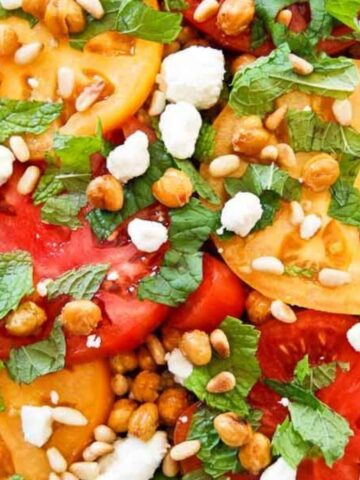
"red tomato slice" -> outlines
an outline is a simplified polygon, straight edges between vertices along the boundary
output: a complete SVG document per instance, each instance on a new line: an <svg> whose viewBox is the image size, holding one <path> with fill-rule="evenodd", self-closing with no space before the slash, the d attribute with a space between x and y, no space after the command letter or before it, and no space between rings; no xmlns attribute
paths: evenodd
<svg viewBox="0 0 360 480"><path fill-rule="evenodd" d="M190 295L186 303L170 313L169 322L171 326L184 330L200 329L208 332L214 330L224 319L227 315L240 317L244 309L245 297L245 289L243 284L238 278L226 265L210 255L205 254L204 259L204 277L203 281L197 290Z"/></svg>

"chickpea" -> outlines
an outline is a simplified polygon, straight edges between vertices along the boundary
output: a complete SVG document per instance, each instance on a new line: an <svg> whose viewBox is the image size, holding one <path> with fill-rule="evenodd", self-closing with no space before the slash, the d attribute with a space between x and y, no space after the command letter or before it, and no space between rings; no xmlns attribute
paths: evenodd
<svg viewBox="0 0 360 480"><path fill-rule="evenodd" d="M208 364L210 361L212 356L212 352L209 337L206 333L199 330L194 330L189 332L185 332L183 335L179 346L181 351L190 361L192 363L199 366Z"/></svg>
<svg viewBox="0 0 360 480"><path fill-rule="evenodd" d="M176 383L174 379L174 375L170 372L167 370L166 370L161 373L161 389L163 390L167 389L176 385Z"/></svg>
<svg viewBox="0 0 360 480"><path fill-rule="evenodd" d="M123 189L120 183L116 178L109 174L107 174L94 178L88 185L86 192L88 200L93 207L111 211L116 211L122 208L124 200Z"/></svg>
<svg viewBox="0 0 360 480"><path fill-rule="evenodd" d="M239 456L239 460L241 464L246 470L255 475L265 468L270 464L271 460L271 442L267 437L260 433L255 432L251 439L245 446L240 449Z"/></svg>
<svg viewBox="0 0 360 480"><path fill-rule="evenodd" d="M20 305L17 310L9 314L5 319L5 329L11 334L19 337L30 335L36 332L41 325L47 320L47 316L44 310L35 303L31 301L27 301Z"/></svg>
<svg viewBox="0 0 360 480"><path fill-rule="evenodd" d="M190 404L189 397L187 392L184 388L180 387L172 387L164 391L160 396L158 400L158 405L160 418L163 423L168 426L174 426L177 420L184 411Z"/></svg>
<svg viewBox="0 0 360 480"><path fill-rule="evenodd" d="M305 185L314 191L319 192L326 190L336 182L340 174L339 163L334 158L327 154L322 153L314 156L306 162L303 168L302 177Z"/></svg>
<svg viewBox="0 0 360 480"><path fill-rule="evenodd" d="M250 441L253 434L251 425L234 413L229 412L218 415L214 420L214 426L222 441L227 445L234 448L243 446Z"/></svg>
<svg viewBox="0 0 360 480"><path fill-rule="evenodd" d="M146 346L141 346L138 352L138 358L139 366L141 370L147 370L151 371L152 370L156 370L156 365L149 351Z"/></svg>
<svg viewBox="0 0 360 480"><path fill-rule="evenodd" d="M61 312L60 319L66 332L73 335L89 335L102 319L101 309L93 302L89 300L74 300L66 303Z"/></svg>
<svg viewBox="0 0 360 480"><path fill-rule="evenodd" d="M259 155L263 148L269 143L270 135L268 131L264 128L260 117L254 115L239 119L234 130L232 141L234 151L242 153L249 156L255 156Z"/></svg>
<svg viewBox="0 0 360 480"><path fill-rule="evenodd" d="M143 404L139 407L135 411L131 416L128 427L129 434L133 435L139 438L144 441L150 440L156 431L159 423L159 414L157 406L153 403L148 402Z"/></svg>
<svg viewBox="0 0 360 480"><path fill-rule="evenodd" d="M16 31L11 27L7 25L0 25L0 56L4 56L13 55L18 48L20 47L20 43Z"/></svg>
<svg viewBox="0 0 360 480"><path fill-rule="evenodd" d="M138 359L136 353L133 351L126 352L120 353L110 358L110 366L114 372L123 374L127 372L135 370L138 366Z"/></svg>
<svg viewBox="0 0 360 480"><path fill-rule="evenodd" d="M255 5L254 0L224 0L219 10L217 17L217 25L226 35L237 35L248 27L254 18L255 14Z"/></svg>
<svg viewBox="0 0 360 480"><path fill-rule="evenodd" d="M247 296L245 304L247 312L250 322L256 325L260 325L269 320L271 315L270 310L272 300L265 296L255 290L254 290Z"/></svg>
<svg viewBox="0 0 360 480"><path fill-rule="evenodd" d="M173 168L168 168L160 179L153 184L152 189L152 193L159 202L170 208L174 208L181 207L188 203L193 192L193 188L192 183L188 175L180 170Z"/></svg>
<svg viewBox="0 0 360 480"><path fill-rule="evenodd" d="M30 14L38 18L42 18L44 14L47 3L47 0L23 0L22 3L22 8L25 12Z"/></svg>
<svg viewBox="0 0 360 480"><path fill-rule="evenodd" d="M254 55L248 54L242 54L234 59L231 64L231 74L234 75L239 71L256 61L256 57Z"/></svg>
<svg viewBox="0 0 360 480"><path fill-rule="evenodd" d="M169 352L179 347L182 335L181 331L177 329L170 326L165 325L161 330L162 342L167 352L168 351Z"/></svg>
<svg viewBox="0 0 360 480"><path fill-rule="evenodd" d="M115 402L113 408L110 413L107 424L111 429L118 433L123 433L127 432L131 415L134 413L138 405L134 400L128 399L122 399Z"/></svg>
<svg viewBox="0 0 360 480"><path fill-rule="evenodd" d="M161 384L161 377L157 373L144 370L135 377L131 387L131 392L135 400L142 402L155 402L159 396L159 392Z"/></svg>
<svg viewBox="0 0 360 480"><path fill-rule="evenodd" d="M124 375L120 374L117 374L112 377L111 382L111 386L114 393L118 396L123 396L128 392L129 388L129 383L127 379Z"/></svg>
<svg viewBox="0 0 360 480"><path fill-rule="evenodd" d="M66 35L69 33L77 33L82 31L85 26L85 17L82 8L73 0L49 0L43 14L43 20L48 29L55 35L58 36Z"/></svg>

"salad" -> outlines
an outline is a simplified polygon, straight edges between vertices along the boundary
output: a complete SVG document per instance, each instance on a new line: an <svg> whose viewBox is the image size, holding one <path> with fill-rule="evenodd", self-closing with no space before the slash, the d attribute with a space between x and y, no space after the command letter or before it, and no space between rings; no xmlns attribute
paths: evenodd
<svg viewBox="0 0 360 480"><path fill-rule="evenodd" d="M360 174L359 0L110 0L0 0L0 480L359 480L360 470Z"/></svg>

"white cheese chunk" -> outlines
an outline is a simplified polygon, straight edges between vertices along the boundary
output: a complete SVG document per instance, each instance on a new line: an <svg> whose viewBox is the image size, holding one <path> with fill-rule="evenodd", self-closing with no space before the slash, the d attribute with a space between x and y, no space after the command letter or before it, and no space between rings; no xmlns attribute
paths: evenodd
<svg viewBox="0 0 360 480"><path fill-rule="evenodd" d="M150 165L150 157L148 149L149 143L147 135L141 131L136 131L125 140L124 144L118 146L113 150L110 153L107 158L106 164L109 171L112 175L123 183L125 183L131 179L143 175Z"/></svg>
<svg viewBox="0 0 360 480"><path fill-rule="evenodd" d="M128 225L128 233L131 240L138 250L150 253L156 251L167 241L168 237L167 228L159 222L137 219L133 219Z"/></svg>
<svg viewBox="0 0 360 480"><path fill-rule="evenodd" d="M10 178L13 172L13 164L15 160L15 158L11 150L8 148L2 145L0 145L0 186L6 183Z"/></svg>
<svg viewBox="0 0 360 480"><path fill-rule="evenodd" d="M196 142L201 127L202 121L201 116L194 106L189 103L183 102L178 102L180 103L168 105L160 117L159 128L161 132L164 143L168 152L178 159L185 159L190 157L194 154Z"/></svg>
<svg viewBox="0 0 360 480"><path fill-rule="evenodd" d="M263 209L260 201L258 197L252 193L248 192L239 192L232 198L226 202L221 214L221 223L226 229L233 232L242 237L247 236L263 214Z"/></svg>
<svg viewBox="0 0 360 480"><path fill-rule="evenodd" d="M43 406L39 407L35 406L25 406L27 405L21 407L21 419L22 429L25 441L37 447L42 447L49 439L53 433L52 426L53 421L52 414L52 408L48 406Z"/></svg>
<svg viewBox="0 0 360 480"><path fill-rule="evenodd" d="M348 330L346 335L349 343L357 352L360 352L360 323L356 323Z"/></svg>
<svg viewBox="0 0 360 480"><path fill-rule="evenodd" d="M277 461L266 469L261 475L260 480L296 480L297 471L288 465L284 459L281 456Z"/></svg>
<svg viewBox="0 0 360 480"><path fill-rule="evenodd" d="M160 88L163 88L167 99L172 102L177 102L184 101L190 103L199 109L207 109L215 105L219 98L222 88L225 71L225 61L222 51L207 47L199 46L193 46L188 48L167 56L162 63L160 78Z"/></svg>
<svg viewBox="0 0 360 480"><path fill-rule="evenodd" d="M182 353L182 352L177 348L167 354L165 358L167 362L169 371L173 374L176 382L182 385L184 385L185 380L191 375L193 370L193 366Z"/></svg>
<svg viewBox="0 0 360 480"><path fill-rule="evenodd" d="M22 0L0 0L0 6L6 10L14 10L22 7Z"/></svg>

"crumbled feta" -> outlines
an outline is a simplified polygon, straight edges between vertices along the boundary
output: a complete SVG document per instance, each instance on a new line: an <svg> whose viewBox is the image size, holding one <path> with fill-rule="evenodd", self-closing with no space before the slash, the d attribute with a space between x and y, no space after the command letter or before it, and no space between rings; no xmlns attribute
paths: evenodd
<svg viewBox="0 0 360 480"><path fill-rule="evenodd" d="M184 385L185 380L191 375L193 370L193 366L182 353L179 348L177 348L172 351L166 354L165 360L166 359L169 371L173 374L176 382L182 385Z"/></svg>
<svg viewBox="0 0 360 480"><path fill-rule="evenodd" d="M168 105L165 110L161 115L159 124L159 128L161 132L164 143L168 152L178 159L185 159L190 157L194 154L196 142L199 134L202 122L201 116L194 106L189 103L183 102Z"/></svg>
<svg viewBox="0 0 360 480"><path fill-rule="evenodd" d="M348 330L346 335L349 343L357 352L360 352L360 323L356 323Z"/></svg>
<svg viewBox="0 0 360 480"><path fill-rule="evenodd" d="M175 102L184 101L192 104L199 109L207 109L215 105L219 98L222 88L225 71L225 61L222 51L207 47L197 46L193 46L188 48L167 56L163 61L160 75L160 88L164 89L166 97L169 101Z"/></svg>
<svg viewBox="0 0 360 480"><path fill-rule="evenodd" d="M123 183L125 183L131 179L140 176L146 172L150 164L150 157L148 149L149 143L147 135L141 131L136 131L125 140L124 144L118 146L110 152L106 162L108 169L112 175Z"/></svg>
<svg viewBox="0 0 360 480"><path fill-rule="evenodd" d="M167 241L168 237L167 228L159 222L137 219L133 219L128 225L128 233L131 240L138 250L150 253L156 251Z"/></svg>
<svg viewBox="0 0 360 480"><path fill-rule="evenodd" d="M225 203L221 215L221 223L226 229L233 232L242 237L247 236L263 214L263 209L260 201L258 197L252 193L248 192L239 192L232 198Z"/></svg>
<svg viewBox="0 0 360 480"><path fill-rule="evenodd" d="M42 447L49 439L53 433L52 426L53 421L52 414L52 408L48 406L28 406L26 405L21 407L21 417L22 429L25 441L38 447Z"/></svg>
<svg viewBox="0 0 360 480"><path fill-rule="evenodd" d="M259 480L296 480L297 471L288 465L286 461L281 457L277 461L267 468L262 474Z"/></svg>
<svg viewBox="0 0 360 480"><path fill-rule="evenodd" d="M300 237L305 240L307 240L313 237L318 231L321 228L322 220L318 215L314 214L310 214L310 215L305 216L300 226Z"/></svg>
<svg viewBox="0 0 360 480"><path fill-rule="evenodd" d="M11 176L13 172L13 164L15 160L15 158L11 150L8 148L2 145L0 145L0 186L4 184L8 181Z"/></svg>
<svg viewBox="0 0 360 480"><path fill-rule="evenodd" d="M158 431L154 435L147 443L135 437L129 436L125 439L120 439L114 443L114 452L104 457L100 461L100 474L96 480L150 480L166 454L168 447L167 437L165 432Z"/></svg>
<svg viewBox="0 0 360 480"><path fill-rule="evenodd" d="M60 398L59 393L57 391L53 390L50 393L50 399L52 404L54 405L58 405Z"/></svg>
<svg viewBox="0 0 360 480"><path fill-rule="evenodd" d="M107 277L106 277L108 281L117 281L119 279L119 275L118 272L113 270L108 273Z"/></svg>
<svg viewBox="0 0 360 480"><path fill-rule="evenodd" d="M39 281L36 286L36 290L40 297L46 297L48 294L47 286L53 281L50 279L44 279L46 280Z"/></svg>
<svg viewBox="0 0 360 480"><path fill-rule="evenodd" d="M86 346L89 348L100 348L101 344L101 337L94 334L88 336L86 342Z"/></svg>
<svg viewBox="0 0 360 480"><path fill-rule="evenodd" d="M286 408L289 407L290 403L289 399L285 397L283 397L279 402L279 404Z"/></svg>

